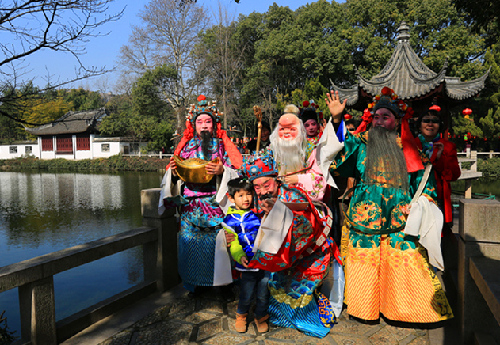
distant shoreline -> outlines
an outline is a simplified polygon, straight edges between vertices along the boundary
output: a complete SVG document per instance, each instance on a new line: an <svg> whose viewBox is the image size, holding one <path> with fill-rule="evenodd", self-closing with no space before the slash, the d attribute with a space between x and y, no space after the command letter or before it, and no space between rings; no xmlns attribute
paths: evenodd
<svg viewBox="0 0 500 345"><path fill-rule="evenodd" d="M31 171L35 170L54 171L77 171L100 172L123 171L165 171L165 168L169 161L168 155L161 159L157 157L137 156L138 157L130 156L126 157L118 155L107 158L102 158L79 160L69 160L61 158L47 160L43 160L33 157L19 158L4 160L0 160L0 171Z"/></svg>

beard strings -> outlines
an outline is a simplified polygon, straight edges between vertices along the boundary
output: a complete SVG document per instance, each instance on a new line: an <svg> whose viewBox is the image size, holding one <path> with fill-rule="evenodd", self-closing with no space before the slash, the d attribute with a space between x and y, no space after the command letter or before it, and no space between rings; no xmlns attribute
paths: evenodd
<svg viewBox="0 0 500 345"><path fill-rule="evenodd" d="M271 137L271 148L274 158L278 164L279 168L279 174L282 175L298 171L304 168L306 153L306 149L304 143L303 136L299 135L293 139L283 139L278 136L276 128Z"/></svg>
<svg viewBox="0 0 500 345"><path fill-rule="evenodd" d="M206 131L201 131L200 135L201 139L202 152L203 156L202 159L209 161L212 159L212 135L210 132Z"/></svg>
<svg viewBox="0 0 500 345"><path fill-rule="evenodd" d="M389 187L398 188L408 192L408 175L405 158L402 150L397 143L396 131L389 131L383 127L373 127L369 130L366 156L367 156L365 167L366 184L384 184Z"/></svg>

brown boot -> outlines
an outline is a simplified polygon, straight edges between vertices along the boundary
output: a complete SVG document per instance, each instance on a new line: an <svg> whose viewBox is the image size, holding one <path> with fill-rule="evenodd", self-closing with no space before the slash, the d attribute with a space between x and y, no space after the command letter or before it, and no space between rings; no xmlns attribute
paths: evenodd
<svg viewBox="0 0 500 345"><path fill-rule="evenodd" d="M265 315L267 316L264 316L259 319L255 318L255 323L257 326L257 328L259 333L263 333L268 332L269 328L267 321L269 319L269 315Z"/></svg>
<svg viewBox="0 0 500 345"><path fill-rule="evenodd" d="M238 332L242 333L246 332L247 322L247 317L248 313L242 314L240 314L236 313L235 330Z"/></svg>

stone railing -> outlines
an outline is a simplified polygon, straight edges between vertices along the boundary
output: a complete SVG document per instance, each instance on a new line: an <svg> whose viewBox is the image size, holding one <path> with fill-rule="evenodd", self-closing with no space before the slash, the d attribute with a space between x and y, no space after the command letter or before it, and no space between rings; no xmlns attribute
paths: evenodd
<svg viewBox="0 0 500 345"><path fill-rule="evenodd" d="M471 199L461 199L460 204L460 219L458 253L458 306L456 315L459 319L462 336L463 344L495 344L491 340L500 338L500 202L493 200Z"/></svg>
<svg viewBox="0 0 500 345"><path fill-rule="evenodd" d="M171 212L158 216L157 207L160 189L141 190L141 203L143 219L143 227L31 259L0 268L0 292L18 288L21 322L21 343L52 345L64 341L85 328L142 298L157 291L162 292L176 285L180 282L177 272L177 255L176 222ZM143 260L144 282L62 320L55 321L55 300L53 275L137 246L143 246Z"/></svg>
<svg viewBox="0 0 500 345"><path fill-rule="evenodd" d="M466 153L466 157L462 157L458 156L458 160L461 170L461 175L458 180L465 180L465 198L469 199L472 198L472 181L482 176L482 172L477 172L477 161L478 155L477 151L470 151L470 150ZM471 164L470 169L464 169L462 164L466 162L470 162Z"/></svg>

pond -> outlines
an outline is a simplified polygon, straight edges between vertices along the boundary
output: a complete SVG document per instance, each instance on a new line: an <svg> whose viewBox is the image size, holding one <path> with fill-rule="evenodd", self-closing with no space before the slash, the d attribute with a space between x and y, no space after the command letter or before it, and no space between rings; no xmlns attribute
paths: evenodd
<svg viewBox="0 0 500 345"><path fill-rule="evenodd" d="M140 191L144 189L160 187L161 173L138 173L132 172L113 174L0 172L0 267L112 235L141 226ZM56 320L62 319L143 281L142 262L142 249L137 247L67 271L54 276L54 285L56 300ZM9 328L20 335L19 303L16 289L0 293L0 313L5 309Z"/></svg>

